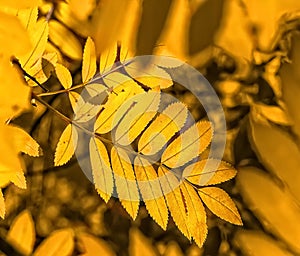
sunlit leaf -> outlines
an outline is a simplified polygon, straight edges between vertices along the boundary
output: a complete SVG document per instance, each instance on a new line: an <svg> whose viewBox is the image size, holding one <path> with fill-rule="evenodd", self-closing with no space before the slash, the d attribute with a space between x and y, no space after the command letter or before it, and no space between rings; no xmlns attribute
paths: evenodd
<svg viewBox="0 0 300 256"><path fill-rule="evenodd" d="M61 84L65 89L69 89L72 85L72 76L69 70L64 66L60 64L57 64L55 68L55 70L57 77Z"/></svg>
<svg viewBox="0 0 300 256"><path fill-rule="evenodd" d="M165 230L167 226L168 220L168 210L166 204L160 185L157 174L154 168L149 161L139 156L137 156L134 161L134 169L140 192L144 202L145 202L146 208L152 218Z"/></svg>
<svg viewBox="0 0 300 256"><path fill-rule="evenodd" d="M115 117L118 110L123 104L125 102L132 97L137 94L143 93L144 92L134 81L130 80L128 82L119 86L115 89L114 90L115 93L110 94L102 112L98 116L94 126L94 130L98 133L102 134L111 131L117 124L117 122L115 122Z"/></svg>
<svg viewBox="0 0 300 256"><path fill-rule="evenodd" d="M69 229L63 229L55 231L41 243L35 251L33 255L36 256L67 256L72 255L73 250L74 246L74 234L73 230Z"/></svg>
<svg viewBox="0 0 300 256"><path fill-rule="evenodd" d="M174 103L170 105L162 111L159 115L150 125L142 135L139 141L138 145L139 151L146 155L151 155L156 153L163 148L163 147L171 138L177 132L182 128L185 122L187 117L188 111L185 105L179 102L178 103Z"/></svg>
<svg viewBox="0 0 300 256"><path fill-rule="evenodd" d="M32 8L29 8L20 10L19 9L17 15L20 20L22 24L26 29L26 30L31 31L33 30L36 24L38 16L38 8L36 7Z"/></svg>
<svg viewBox="0 0 300 256"><path fill-rule="evenodd" d="M250 131L251 135L250 140L256 153L257 153L258 157L265 167L272 172L277 176L285 183L292 193L297 199L300 203L300 189L299 185L300 179L299 171L300 165L299 158L300 160L300 151L297 144L293 138L284 130L279 128L274 125L269 124L265 124L259 121L260 120L255 120L254 115L251 115L250 122ZM283 145L285 146L278 146Z"/></svg>
<svg viewBox="0 0 300 256"><path fill-rule="evenodd" d="M55 153L54 164L56 166L60 166L66 163L70 160L74 153L77 146L78 138L78 134L76 128L71 125L73 124L69 124L65 129L62 134L57 145Z"/></svg>
<svg viewBox="0 0 300 256"><path fill-rule="evenodd" d="M90 256L99 255L112 256L116 255L112 249L110 247L108 243L103 240L89 234L85 233L81 233L78 235L78 239L82 248L83 252L83 253L79 255L84 256Z"/></svg>
<svg viewBox="0 0 300 256"><path fill-rule="evenodd" d="M287 190L283 189L272 179L270 175L266 174L265 171L252 167L245 167L240 169L239 169L237 177L239 191L240 191L248 206L261 222L265 229L271 232L272 234L286 242L292 250L299 254L300 250L299 240L300 234L299 222L298 221L300 217L300 207L296 204L294 199Z"/></svg>
<svg viewBox="0 0 300 256"><path fill-rule="evenodd" d="M112 147L111 154L112 167L114 174L116 189L122 205L132 218L135 219L137 215L139 207L139 201L140 197L136 182L135 176L132 164L129 157L126 152L126 151L121 148Z"/></svg>
<svg viewBox="0 0 300 256"><path fill-rule="evenodd" d="M180 185L180 188L184 198L187 211L187 217L186 221L188 226L188 229L194 240L199 247L202 247L206 238L207 234L206 213L203 205L198 194L192 186L184 182Z"/></svg>
<svg viewBox="0 0 300 256"><path fill-rule="evenodd" d="M115 130L114 137L115 141L119 144L124 145L129 145L133 140L137 138L150 121L154 118L159 107L160 99L160 92L151 92L136 95L132 97L127 101L123 104L117 112L115 118L114 123L119 123Z"/></svg>
<svg viewBox="0 0 300 256"><path fill-rule="evenodd" d="M18 251L19 251L26 255L31 255L35 241L35 226L31 215L29 211L26 210L22 212L14 219L6 238L8 242L18 249Z"/></svg>
<svg viewBox="0 0 300 256"><path fill-rule="evenodd" d="M225 162L214 159L204 159L190 165L185 168L183 172L182 177L186 179L190 182L194 184L202 186L207 185L212 185L224 182L233 178L237 173L235 169L229 164Z"/></svg>
<svg viewBox="0 0 300 256"><path fill-rule="evenodd" d="M239 230L236 234L234 240L235 244L240 248L242 252L246 254L250 254L254 256L268 255L271 251L273 255L280 256L292 256L292 254L280 246L277 240L274 239L260 231Z"/></svg>
<svg viewBox="0 0 300 256"><path fill-rule="evenodd" d="M176 225L181 232L189 239L191 239L191 233L190 235L188 224L186 220L187 218L187 211L185 206L185 202L182 194L180 188L175 185L179 185L178 178L172 174L164 167L159 167L158 172L160 179L161 186L165 196L168 208L173 219Z"/></svg>
<svg viewBox="0 0 300 256"><path fill-rule="evenodd" d="M113 46L104 51L100 54L100 73L103 74L108 71L112 68L114 63L115 63L117 56L117 47L118 46L114 45Z"/></svg>
<svg viewBox="0 0 300 256"><path fill-rule="evenodd" d="M4 7L8 7L18 9L23 9L35 7L41 4L41 1L39 0L23 0L25 1L12 0L8 1L4 0L0 0L0 5Z"/></svg>
<svg viewBox="0 0 300 256"><path fill-rule="evenodd" d="M40 155L40 147L38 143L27 133L22 129L18 127L14 126L10 126L11 129L14 135L14 141L16 149L31 156L36 157Z"/></svg>
<svg viewBox="0 0 300 256"><path fill-rule="evenodd" d="M114 184L113 183L113 177L108 154L104 144L98 139L96 138L91 138L89 146L90 152L91 165L92 169L94 183L96 188L98 192L105 202L107 202L110 198L113 191Z"/></svg>
<svg viewBox="0 0 300 256"><path fill-rule="evenodd" d="M219 188L215 187L207 187L203 188L200 188L198 191L200 196L202 200L205 204L214 214L223 219L231 223L239 225L242 225L242 221L240 216L234 203L228 194L223 190Z"/></svg>
<svg viewBox="0 0 300 256"><path fill-rule="evenodd" d="M82 48L80 43L73 33L64 26L58 22L53 19L49 21L49 37L52 43L53 42L62 52L62 53L74 60L81 60L82 56Z"/></svg>
<svg viewBox="0 0 300 256"><path fill-rule="evenodd" d="M196 125L191 126L188 130L184 132L169 145L164 152L162 156L162 163L172 168L181 166L190 161L201 154L207 147L210 143L212 138L212 127L210 122L206 121L198 121Z"/></svg>
<svg viewBox="0 0 300 256"><path fill-rule="evenodd" d="M29 38L25 29L22 25L18 18L12 15L7 14L1 11L0 14L0 32L1 30L0 39L0 46L1 52L5 52L8 56L15 54L17 55L24 54L28 51L29 51L31 47L31 43ZM22 44L19 43L22 42Z"/></svg>
<svg viewBox="0 0 300 256"><path fill-rule="evenodd" d="M19 57L19 60L22 66L25 70L29 69L38 59L42 57L42 55L45 50L48 38L48 23L45 19L40 19L35 25L32 29L34 29L29 33L32 44L30 51L27 51L27 53Z"/></svg>
<svg viewBox="0 0 300 256"><path fill-rule="evenodd" d="M93 40L89 37L86 42L84 49L83 55L82 72L82 79L83 83L87 82L88 81L95 75L97 67L96 64L96 57L95 46Z"/></svg>
<svg viewBox="0 0 300 256"><path fill-rule="evenodd" d="M131 228L129 232L129 255L132 256L137 256L141 255L148 256L157 256L154 247L149 239L144 236L137 228Z"/></svg>

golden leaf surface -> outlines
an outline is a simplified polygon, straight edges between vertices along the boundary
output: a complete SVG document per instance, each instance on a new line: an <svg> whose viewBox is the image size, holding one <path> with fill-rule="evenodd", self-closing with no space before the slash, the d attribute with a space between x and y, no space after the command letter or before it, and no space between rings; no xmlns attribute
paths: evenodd
<svg viewBox="0 0 300 256"><path fill-rule="evenodd" d="M207 148L211 141L212 137L212 130L211 123L207 121L199 121L194 125L184 132L178 137L167 147L162 156L162 163L172 168L180 167L198 156Z"/></svg>
<svg viewBox="0 0 300 256"><path fill-rule="evenodd" d="M72 85L72 76L70 72L66 67L61 64L57 64L55 68L55 71L58 79L61 84L65 89L69 89Z"/></svg>
<svg viewBox="0 0 300 256"><path fill-rule="evenodd" d="M96 61L96 57L95 46L93 41L89 36L84 47L83 57L82 70L82 82L85 83L87 82L95 75L97 67Z"/></svg>
<svg viewBox="0 0 300 256"><path fill-rule="evenodd" d="M18 250L19 251L26 255L31 255L34 246L35 240L35 226L31 215L29 211L27 210L26 210L22 212L14 219L6 238L9 243L15 246Z"/></svg>
<svg viewBox="0 0 300 256"><path fill-rule="evenodd" d="M70 160L74 153L76 149L78 140L78 134L76 128L71 125L73 124L69 124L65 129L62 134L57 145L55 152L54 165L56 166L60 166L66 163Z"/></svg>

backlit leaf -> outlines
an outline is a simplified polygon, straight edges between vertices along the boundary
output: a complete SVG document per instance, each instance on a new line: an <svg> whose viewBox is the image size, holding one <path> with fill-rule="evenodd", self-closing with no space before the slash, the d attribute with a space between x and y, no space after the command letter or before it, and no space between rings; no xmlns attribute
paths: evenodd
<svg viewBox="0 0 300 256"><path fill-rule="evenodd" d="M15 54L17 55L24 54L29 51L31 47L31 43L29 38L25 29L22 25L18 18L12 15L7 14L1 11L0 14L0 47L1 51L5 51L6 54L10 56L11 55ZM19 43L22 42L22 44Z"/></svg>
<svg viewBox="0 0 300 256"><path fill-rule="evenodd" d="M109 157L106 149L104 144L99 139L95 138L91 138L89 146L90 151L90 155L92 170L94 183L97 190L97 191L106 203L109 200L113 191L114 184L113 183L113 178L112 171L110 166Z"/></svg>
<svg viewBox="0 0 300 256"><path fill-rule="evenodd" d="M240 248L243 253L248 254L255 256L268 255L271 251L273 255L280 256L292 256L292 254L283 248L279 245L278 241L267 235L262 232L258 231L241 230L236 233L234 240L235 244Z"/></svg>
<svg viewBox="0 0 300 256"><path fill-rule="evenodd" d="M38 157L39 156L40 148L39 144L27 133L22 129L18 127L14 126L10 126L14 134L14 140L15 146L19 151L27 154L34 157Z"/></svg>
<svg viewBox="0 0 300 256"><path fill-rule="evenodd" d="M151 242L151 240L150 240L143 235L141 231L140 231L136 228L131 228L129 232L129 255L132 256L137 256L141 255L146 256L157 256L154 247Z"/></svg>
<svg viewBox="0 0 300 256"><path fill-rule="evenodd" d="M19 60L22 66L25 70L29 69L37 60L41 58L43 53L45 50L48 38L48 23L46 20L42 19L35 24L34 29L34 30L29 33L32 44L32 48L25 54L19 57Z"/></svg>
<svg viewBox="0 0 300 256"><path fill-rule="evenodd" d="M300 202L300 189L299 185L300 179L299 171L300 165L299 158L300 160L300 151L297 144L293 138L284 130L279 128L274 125L268 124L263 123L258 120L255 120L254 115L251 115L250 122L250 141L261 162L263 163L266 168L272 172L284 182L299 202ZM278 145L285 145L283 147Z"/></svg>
<svg viewBox="0 0 300 256"><path fill-rule="evenodd" d="M190 161L198 156L207 148L211 141L212 137L212 130L211 123L207 121L199 121L194 125L184 132L169 145L164 152L162 156L162 162L169 167L173 168L181 166Z"/></svg>
<svg viewBox="0 0 300 256"><path fill-rule="evenodd" d="M54 162L55 166L60 166L66 163L70 160L74 153L77 146L78 138L78 134L76 128L71 125L73 124L69 124L65 129L62 134L57 145L55 153L55 157Z"/></svg>
<svg viewBox="0 0 300 256"><path fill-rule="evenodd" d="M231 223L239 225L242 225L242 221L240 216L235 205L235 204L227 193L223 190L219 188L215 187L206 187L198 190L200 196L202 200L205 204L214 214L223 219Z"/></svg>
<svg viewBox="0 0 300 256"><path fill-rule="evenodd" d="M74 234L73 230L69 229L63 229L55 231L41 243L35 251L33 255L36 256L67 256L72 255L73 250L74 246Z"/></svg>
<svg viewBox="0 0 300 256"><path fill-rule="evenodd" d="M116 189L122 205L132 218L135 219L137 215L139 207L139 201L140 197L136 182L134 171L130 159L125 150L121 148L112 147L111 154L112 167L114 174Z"/></svg>
<svg viewBox="0 0 300 256"><path fill-rule="evenodd" d="M135 95L123 104L117 112L115 118L114 123L118 123L119 120L121 120L116 129L114 134L114 138L116 142L122 145L128 145L135 139L139 136L142 131L147 125L154 117L159 107L160 99L160 92L149 92Z"/></svg>
<svg viewBox="0 0 300 256"><path fill-rule="evenodd" d="M82 50L81 45L77 38L73 33L64 26L57 21L56 21L52 19L49 22L49 37L52 43L53 42L62 52L62 53L74 60L81 60L82 56Z"/></svg>
<svg viewBox="0 0 300 256"><path fill-rule="evenodd" d="M69 89L72 85L72 76L70 72L66 67L61 64L57 64L55 68L55 70L57 77L61 84L65 89Z"/></svg>
<svg viewBox="0 0 300 256"><path fill-rule="evenodd" d="M132 97L137 94L143 93L144 91L132 80L130 80L124 84L121 85L114 89L115 94L114 92L110 94L102 112L98 116L94 126L94 130L98 133L102 134L111 131L117 124L117 122L115 122L115 117L118 110L122 105L125 102Z"/></svg>
<svg viewBox="0 0 300 256"><path fill-rule="evenodd" d="M179 184L178 178L172 174L169 170L162 166L158 168L158 173L160 180L161 186L165 196L168 208L173 219L176 225L181 232L189 239L191 239L191 235L189 231L187 220L187 213L183 196L180 189L177 185Z"/></svg>
<svg viewBox="0 0 300 256"><path fill-rule="evenodd" d="M38 16L38 8L36 7L32 8L18 10L17 16L20 20L23 26L29 31L33 30L36 24Z"/></svg>
<svg viewBox="0 0 300 256"><path fill-rule="evenodd" d="M150 215L157 223L160 226L165 230L167 226L168 220L168 211L163 194L161 188L156 171L149 161L139 156L137 156L134 161L134 168L136 177L141 195L148 211Z"/></svg>
<svg viewBox="0 0 300 256"><path fill-rule="evenodd" d="M106 50L100 54L100 74L103 74L111 69L113 65L116 60L117 56L117 49L116 45L113 45L113 47L111 47Z"/></svg>
<svg viewBox="0 0 300 256"><path fill-rule="evenodd" d="M78 237L79 243L80 241L80 246L81 246L84 253L80 254L82 256L90 256L99 255L112 256L116 255L114 252L110 247L108 243L103 240L89 234L85 233L80 233Z"/></svg>
<svg viewBox="0 0 300 256"><path fill-rule="evenodd" d="M180 188L184 198L187 211L187 217L186 221L188 226L188 229L194 240L199 247L202 247L207 235L206 213L203 205L201 201L199 196L195 190L191 185L184 182L180 185Z"/></svg>
<svg viewBox="0 0 300 256"><path fill-rule="evenodd" d="M194 184L202 186L207 185L212 185L224 182L233 178L237 173L235 169L229 164L225 162L214 159L204 159L190 165L185 168L182 176L190 182ZM217 168L215 167L217 163Z"/></svg>
<svg viewBox="0 0 300 256"><path fill-rule="evenodd" d="M295 202L295 200L287 190L278 185L265 171L252 167L246 167L239 169L237 177L239 191L240 191L248 206L260 221L263 227L277 237L285 241L296 254L300 254L299 236L300 238L300 226L298 221L300 217L300 208Z"/></svg>
<svg viewBox="0 0 300 256"><path fill-rule="evenodd" d="M150 125L142 135L139 141L138 145L139 151L146 155L151 155L156 153L161 150L166 143L170 140L172 136L182 128L185 122L187 117L188 111L185 105L179 102L178 103L174 103L170 105L161 112L158 117L154 119Z"/></svg>
<svg viewBox="0 0 300 256"><path fill-rule="evenodd" d="M83 57L82 70L82 79L83 83L86 83L88 81L95 75L97 67L96 64L96 57L95 46L93 40L89 37L88 36L84 49Z"/></svg>
<svg viewBox="0 0 300 256"><path fill-rule="evenodd" d="M35 241L35 226L31 215L29 211L26 210L22 212L14 219L6 238L8 242L18 249L18 251L19 251L26 255L31 255Z"/></svg>

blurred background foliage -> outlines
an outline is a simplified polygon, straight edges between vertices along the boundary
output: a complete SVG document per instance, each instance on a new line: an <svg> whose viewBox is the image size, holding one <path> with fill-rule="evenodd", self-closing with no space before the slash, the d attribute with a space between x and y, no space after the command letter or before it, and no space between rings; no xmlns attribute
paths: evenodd
<svg viewBox="0 0 300 256"><path fill-rule="evenodd" d="M158 54L174 56L187 62L202 72L216 90L223 105L227 123L227 144L224 158L238 168L237 178L223 186L237 204L245 226L239 227L224 222L208 212L209 233L204 247L200 249L185 238L171 221L165 233L149 216L142 206L137 219L133 222L117 200L110 200L107 205L100 199L91 183L87 180L74 159L63 167L53 167L53 158L56 145L65 125L58 118L41 106L37 107L34 112L24 114L16 120L38 141L43 149L43 156L35 159L24 156L27 167L27 190L22 190L12 185L4 190L6 201L6 219L0 222L0 248L6 255L27 255L38 246L37 255L179 255L230 255L300 255L300 153L299 149L300 127L299 107L300 85L299 65L300 61L300 11L300 2L296 0L83 0L43 1L39 8L39 16L45 16L49 21L49 41L47 45L47 52L57 52L59 61L71 70L74 81L80 82L81 61L83 44L89 35L94 39L98 55L118 41L139 55ZM200 103L181 86L175 85L169 92L188 105L194 117L198 120L205 115ZM71 115L67 94L47 97L50 104L66 115ZM51 77L45 85L52 90L61 89L56 77ZM16 234L26 234L32 237L27 242ZM59 247L64 250L48 254Z"/></svg>

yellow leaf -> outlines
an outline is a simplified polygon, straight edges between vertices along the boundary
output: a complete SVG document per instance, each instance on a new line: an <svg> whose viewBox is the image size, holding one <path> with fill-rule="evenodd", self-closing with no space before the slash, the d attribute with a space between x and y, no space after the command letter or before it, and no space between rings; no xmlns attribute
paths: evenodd
<svg viewBox="0 0 300 256"><path fill-rule="evenodd" d="M12 182L18 187L24 189L28 188L27 187L26 180L23 172L21 171L16 171L18 172L13 172L9 175L9 177L10 175L9 180Z"/></svg>
<svg viewBox="0 0 300 256"><path fill-rule="evenodd" d="M95 105L88 102L83 102L83 105L81 101L81 100L78 99L78 100L75 111L74 121L81 123L90 121L91 119L95 118L100 111L103 107L102 105Z"/></svg>
<svg viewBox="0 0 300 256"><path fill-rule="evenodd" d="M202 186L207 185L212 185L224 182L233 178L237 173L235 169L229 164L223 161L220 161L216 159L204 159L197 162L186 167L183 172L182 177L186 179L190 182L194 184Z"/></svg>
<svg viewBox="0 0 300 256"><path fill-rule="evenodd" d="M65 89L69 89L72 85L72 76L69 70L61 64L57 64L55 68L55 71L58 79L61 84Z"/></svg>
<svg viewBox="0 0 300 256"><path fill-rule="evenodd" d="M190 1L184 0L177 0L173 1L166 21L163 30L157 43L158 47L155 49L154 53L158 55L171 56L176 57L185 61L187 57L188 53L188 34L190 23L191 18ZM173 39L176 38L176 40Z"/></svg>
<svg viewBox="0 0 300 256"><path fill-rule="evenodd" d="M139 151L146 155L151 155L156 153L161 150L166 143L170 140L172 136L182 128L185 122L187 117L188 111L185 105L179 102L171 104L162 111L158 117L153 120L153 121L143 134L139 140L138 147Z"/></svg>
<svg viewBox="0 0 300 256"><path fill-rule="evenodd" d="M165 230L167 226L168 220L168 211L162 191L160 185L157 174L155 170L149 161L139 156L137 156L134 161L134 168L136 177L141 195L148 211L150 215L157 223L160 226Z"/></svg>
<svg viewBox="0 0 300 256"><path fill-rule="evenodd" d="M260 231L240 230L235 234L234 241L235 243L243 253L248 254L254 256L268 255L272 251L272 255L281 256L292 256L292 254L279 245L279 242L271 237Z"/></svg>
<svg viewBox="0 0 300 256"><path fill-rule="evenodd" d="M161 186L165 196L168 208L173 219L176 225L181 232L189 239L191 239L191 235L189 231L187 220L187 213L183 196L179 187L179 182L178 178L174 175L165 167L161 166L158 170L158 174L160 179Z"/></svg>
<svg viewBox="0 0 300 256"><path fill-rule="evenodd" d="M137 60L138 61L133 60L128 62L123 65L125 65L125 69L131 77L150 88L161 87L159 88L163 89L167 88L173 85L173 81L170 75L165 71L161 68L151 63L146 65L143 63Z"/></svg>
<svg viewBox="0 0 300 256"><path fill-rule="evenodd" d="M200 199L200 198L195 190L191 185L184 182L180 185L180 188L184 197L187 211L187 219L186 219L189 231L191 234L194 240L199 247L202 247L206 238L207 234L206 213L203 205Z"/></svg>
<svg viewBox="0 0 300 256"><path fill-rule="evenodd" d="M117 56L117 45L113 45L113 46L109 48L100 54L100 74L104 74L112 68L114 63L115 63Z"/></svg>
<svg viewBox="0 0 300 256"><path fill-rule="evenodd" d="M205 187L207 188L202 188L198 190L200 196L202 200L205 204L214 214L223 219L231 223L238 225L242 225L242 221L234 202L232 200L228 194L223 190L219 188L215 187Z"/></svg>
<svg viewBox="0 0 300 256"><path fill-rule="evenodd" d="M26 255L31 255L35 241L35 226L31 215L29 211L25 210L26 211L21 212L14 220L7 235L7 241L11 244L18 249L19 252Z"/></svg>
<svg viewBox="0 0 300 256"><path fill-rule="evenodd" d="M87 18L88 20L89 15L91 15L93 10L94 10L96 3L96 1L94 0L71 0L68 2L71 12L72 10L73 15L75 15L77 19L81 20L79 21L85 21Z"/></svg>
<svg viewBox="0 0 300 256"><path fill-rule="evenodd" d="M113 183L113 176L112 171L110 166L109 157L106 150L105 146L99 139L95 138L91 138L89 146L90 152L90 157L93 176L95 186L97 190L97 191L106 203L107 203L110 198L113 191L114 184Z"/></svg>
<svg viewBox="0 0 300 256"><path fill-rule="evenodd" d="M35 251L33 255L34 256L68 256L72 255L74 247L74 233L72 229L63 229L55 231L41 243Z"/></svg>
<svg viewBox="0 0 300 256"><path fill-rule="evenodd" d="M73 124L69 124L65 129L62 134L57 145L55 153L54 165L56 166L60 166L66 163L70 160L74 153L77 146L78 138L78 134L76 128L71 125Z"/></svg>
<svg viewBox="0 0 300 256"><path fill-rule="evenodd" d="M140 198L133 169L132 164L129 157L126 152L126 151L121 148L112 147L111 154L112 167L114 175L116 188L118 195L120 201L122 205L132 218L135 219L138 213L139 205Z"/></svg>
<svg viewBox="0 0 300 256"><path fill-rule="evenodd" d="M93 40L89 37L88 36L84 49L83 57L82 70L82 79L83 83L86 83L88 81L95 75L97 67L96 64L96 57L95 46Z"/></svg>
<svg viewBox="0 0 300 256"><path fill-rule="evenodd" d="M34 157L38 157L40 152L40 147L38 143L26 132L22 129L18 127L14 126L9 126L11 131L13 132L15 146L18 151L21 152L22 152Z"/></svg>
<svg viewBox="0 0 300 256"><path fill-rule="evenodd" d="M114 121L119 108L129 99L135 95L138 94L145 92L132 80L129 80L129 81L115 88L113 93L110 94L102 112L99 115L96 121L94 126L94 130L98 133L103 134L108 132L112 130L117 124L118 123Z"/></svg>
<svg viewBox="0 0 300 256"><path fill-rule="evenodd" d="M148 123L153 119L156 114L159 107L160 101L160 93L151 91L146 93L136 95L132 97L121 106L118 110L114 119L115 124L119 123L113 135L116 142L122 145L128 145L135 139L139 136Z"/></svg>
<svg viewBox="0 0 300 256"><path fill-rule="evenodd" d="M5 173L10 175L23 170L23 163L19 157L19 151L16 147L14 141L15 140L14 133L14 129L7 125L1 124L0 122L0 152L4 152L6 154L0 154L0 173Z"/></svg>
<svg viewBox="0 0 300 256"><path fill-rule="evenodd" d="M210 122L206 121L199 121L194 125L184 132L178 137L167 147L162 156L162 162L169 167L174 168L181 166L185 164L201 154L208 146L210 144L212 137L212 127Z"/></svg>
<svg viewBox="0 0 300 256"><path fill-rule="evenodd" d="M164 252L163 256L183 256L182 250L181 249L177 243L173 241L172 241L168 243L165 253Z"/></svg>
<svg viewBox="0 0 300 256"><path fill-rule="evenodd" d="M251 22L247 14L247 12L239 1L233 0L225 1L221 23L221 25L215 36L214 40L216 44L224 49L234 56L239 58L248 60L248 61L252 60L252 53L254 46L254 39L252 36L250 28L251 28ZM234 33L231 31L234 26L236 29Z"/></svg>
<svg viewBox="0 0 300 256"><path fill-rule="evenodd" d="M80 94L74 91L69 91L69 93L68 94L71 106L74 112L76 112L77 109L79 105L83 105L84 103L83 99L82 99Z"/></svg>
<svg viewBox="0 0 300 256"><path fill-rule="evenodd" d="M51 75L52 71L54 71L58 60L57 54L52 52L52 53L45 54L41 57L43 58L38 59L34 65L28 68L27 68L26 72L32 76L41 84L42 84L48 80ZM37 86L36 82L32 81L30 78L26 78L27 82L30 86Z"/></svg>
<svg viewBox="0 0 300 256"><path fill-rule="evenodd" d="M3 220L5 216L5 203L2 191L2 189L0 189L0 216Z"/></svg>
<svg viewBox="0 0 300 256"><path fill-rule="evenodd" d="M30 37L32 44L32 46L30 50L26 52L26 54L19 56L19 60L22 66L26 71L35 64L37 60L41 58L45 50L48 38L48 24L46 20L42 19L35 24L33 31L29 31Z"/></svg>
<svg viewBox="0 0 300 256"><path fill-rule="evenodd" d="M23 9L35 7L41 4L41 1L39 0L22 0L24 1L12 0L8 1L4 0L0 0L0 6L4 7L4 6L6 7L18 9Z"/></svg>
<svg viewBox="0 0 300 256"><path fill-rule="evenodd" d="M36 24L38 16L38 8L36 7L32 8L30 8L18 10L17 16L20 20L22 24L26 29L26 30L31 31L33 30Z"/></svg>
<svg viewBox="0 0 300 256"><path fill-rule="evenodd" d="M49 20L49 37L50 39L62 52L64 54L72 59L77 60L81 60L82 56L82 50L80 42L79 42L77 37L68 29L57 21L53 20Z"/></svg>
<svg viewBox="0 0 300 256"><path fill-rule="evenodd" d="M108 256L112 256L116 255L111 248L108 243L103 240L86 233L80 233L78 237L79 242L81 247L83 247L82 249L83 253L79 255L84 256L92 256L99 255Z"/></svg>
<svg viewBox="0 0 300 256"><path fill-rule="evenodd" d="M25 28L23 26L17 17L5 13L1 11L0 12L0 32L1 30L0 39L0 46L1 52L2 52L9 56L14 55L18 55L23 54L29 51L31 47L31 43L28 35ZM22 44L19 43L22 42Z"/></svg>
<svg viewBox="0 0 300 256"><path fill-rule="evenodd" d="M260 221L264 228L266 230L270 232L276 237L283 241L295 252L293 255L300 254L300 249L299 239L300 235L300 225L298 220L300 219L300 209L299 204L297 204L287 189L284 189L284 187L263 170L250 166L239 169L237 177L237 184L240 192L248 206Z"/></svg>
<svg viewBox="0 0 300 256"><path fill-rule="evenodd" d="M144 236L137 228L131 228L129 232L129 255L132 256L138 256L142 255L145 256L157 256L154 247L149 239Z"/></svg>

